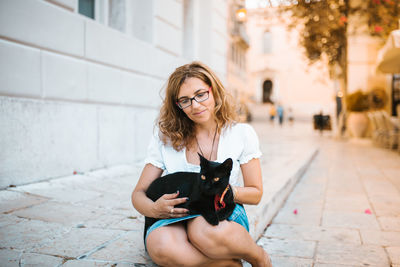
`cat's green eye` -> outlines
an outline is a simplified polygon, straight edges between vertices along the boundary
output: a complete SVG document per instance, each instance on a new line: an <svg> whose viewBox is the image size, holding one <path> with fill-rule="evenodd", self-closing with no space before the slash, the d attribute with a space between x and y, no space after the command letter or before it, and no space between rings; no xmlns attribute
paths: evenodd
<svg viewBox="0 0 400 267"><path fill-rule="evenodd" d="M214 183L215 182L219 181L220 178L219 177L215 177L214 179Z"/></svg>
<svg viewBox="0 0 400 267"><path fill-rule="evenodd" d="M201 175L201 179L204 180L207 178L203 175Z"/></svg>

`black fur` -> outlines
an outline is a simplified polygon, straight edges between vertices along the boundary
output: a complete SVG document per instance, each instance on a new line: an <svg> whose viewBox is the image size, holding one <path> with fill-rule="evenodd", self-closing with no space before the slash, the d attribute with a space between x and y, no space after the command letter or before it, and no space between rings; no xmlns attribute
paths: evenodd
<svg viewBox="0 0 400 267"><path fill-rule="evenodd" d="M232 159L229 158L222 163L213 162L206 159L199 154L201 168L200 173L186 172L178 172L166 175L155 179L146 191L146 195L155 202L161 195L174 193L179 191L178 197L187 197L190 199L182 204L175 206L178 207L189 209L189 214L200 214L205 218L207 222L213 225L218 225L219 221L227 219L232 213L235 207L233 199L233 194L230 186L224 197L224 201L226 204L225 208L216 211L214 204L215 195L221 195L229 183L229 179L233 164ZM160 219L145 217L145 234L149 227ZM202 175L205 175L205 180L201 179ZM213 180L218 177L218 181Z"/></svg>

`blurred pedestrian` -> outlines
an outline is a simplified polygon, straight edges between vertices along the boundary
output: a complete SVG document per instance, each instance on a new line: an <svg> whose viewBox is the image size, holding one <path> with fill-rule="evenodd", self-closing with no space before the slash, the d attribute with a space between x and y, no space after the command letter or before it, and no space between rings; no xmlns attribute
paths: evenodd
<svg viewBox="0 0 400 267"><path fill-rule="evenodd" d="M271 104L269 110L269 118L271 123L272 123L273 125L274 121L276 114L276 109L274 104Z"/></svg>
<svg viewBox="0 0 400 267"><path fill-rule="evenodd" d="M284 111L283 107L281 103L279 103L277 109L277 110L279 121L280 126L282 126L284 117Z"/></svg>
<svg viewBox="0 0 400 267"><path fill-rule="evenodd" d="M293 112L291 107L288 108L287 118L288 116L289 125L293 125L294 119Z"/></svg>

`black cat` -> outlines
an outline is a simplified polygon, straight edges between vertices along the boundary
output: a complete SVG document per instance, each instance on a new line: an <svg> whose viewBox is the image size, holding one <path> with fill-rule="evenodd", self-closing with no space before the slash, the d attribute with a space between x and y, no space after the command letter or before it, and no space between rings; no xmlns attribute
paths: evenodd
<svg viewBox="0 0 400 267"><path fill-rule="evenodd" d="M188 172L178 172L159 177L152 182L146 192L147 197L155 201L165 194L169 194L179 192L179 197L188 197L189 200L175 207L185 208L189 210L189 214L201 214L207 222L213 225L218 225L219 221L227 219L232 213L235 207L232 189L229 184L229 179L233 163L230 157L222 163L209 161L199 154L201 168L200 173ZM147 217L145 217L145 234L149 227L159 219Z"/></svg>

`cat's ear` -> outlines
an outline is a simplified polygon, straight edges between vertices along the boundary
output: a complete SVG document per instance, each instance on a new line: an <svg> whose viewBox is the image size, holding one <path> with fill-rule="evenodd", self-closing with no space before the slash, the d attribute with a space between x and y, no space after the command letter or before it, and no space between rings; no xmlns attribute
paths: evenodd
<svg viewBox="0 0 400 267"><path fill-rule="evenodd" d="M200 166L206 166L208 162L209 161L205 158L199 153L196 153L199 155L200 161Z"/></svg>
<svg viewBox="0 0 400 267"><path fill-rule="evenodd" d="M222 168L227 171L231 171L233 163L232 159L230 158L229 158L225 160L221 165Z"/></svg>

